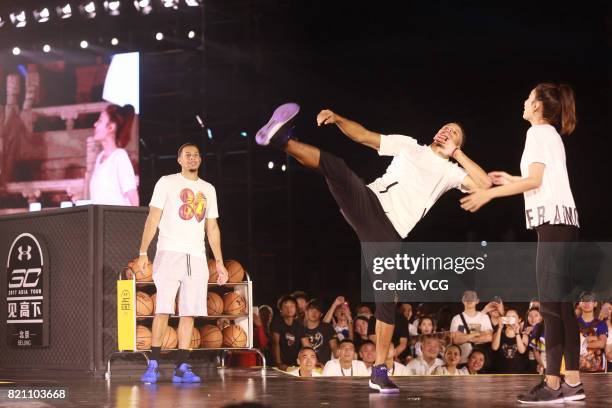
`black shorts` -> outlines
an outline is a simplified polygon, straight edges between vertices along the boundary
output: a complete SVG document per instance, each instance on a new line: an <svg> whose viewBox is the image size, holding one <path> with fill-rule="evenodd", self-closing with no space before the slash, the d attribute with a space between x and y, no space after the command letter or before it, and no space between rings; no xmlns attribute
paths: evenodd
<svg viewBox="0 0 612 408"><path fill-rule="evenodd" d="M324 151L321 151L318 171L325 177L330 191L338 205L344 217L354 230L362 243L388 242L400 243L402 239L385 213L380 202L374 193L346 164L344 160ZM395 320L395 301L388 292L383 295L374 292L374 298L376 302L376 310L375 315L377 319L389 324L393 324ZM376 255L364 253L364 257L369 258ZM374 276L368 272L370 279Z"/></svg>

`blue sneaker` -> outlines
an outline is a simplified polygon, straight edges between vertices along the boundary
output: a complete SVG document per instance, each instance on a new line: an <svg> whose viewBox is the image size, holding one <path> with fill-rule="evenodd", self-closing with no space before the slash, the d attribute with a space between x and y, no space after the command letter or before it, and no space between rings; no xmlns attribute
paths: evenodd
<svg viewBox="0 0 612 408"><path fill-rule="evenodd" d="M290 132L294 117L296 116L300 109L299 105L295 103L286 103L275 110L269 122L258 131L256 135L256 140L257 144L264 146L282 147L286 144L290 137Z"/></svg>
<svg viewBox="0 0 612 408"><path fill-rule="evenodd" d="M155 360L149 360L148 368L147 369L140 379L142 382L149 383L155 383L159 380L160 376L158 365L158 362Z"/></svg>
<svg viewBox="0 0 612 408"><path fill-rule="evenodd" d="M369 387L378 391L383 394L392 394L399 393L399 388L389 379L388 374L388 368L383 364L375 366L373 365L371 377L369 381Z"/></svg>
<svg viewBox="0 0 612 408"><path fill-rule="evenodd" d="M183 362L179 367L175 369L172 379L172 383L197 383L201 382L201 378L192 372L191 366Z"/></svg>

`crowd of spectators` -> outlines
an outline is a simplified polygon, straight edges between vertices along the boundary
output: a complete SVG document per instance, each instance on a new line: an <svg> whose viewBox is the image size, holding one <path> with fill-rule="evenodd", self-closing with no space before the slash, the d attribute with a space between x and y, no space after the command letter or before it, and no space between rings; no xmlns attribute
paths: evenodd
<svg viewBox="0 0 612 408"><path fill-rule="evenodd" d="M448 305L434 310L427 304L400 303L397 307L396 325L386 363L391 376L422 375L469 375L489 373L519 374L546 373L545 327L537 300L523 304L506 305L497 297L480 307L481 303L476 291L465 291L461 300L463 311L453 316ZM280 297L275 308L265 305L257 307L254 319L256 346L266 354L272 365L295 376L369 376L376 354L374 305L358 303L352 311L346 298L339 296L327 307L319 300L299 291ZM584 372L601 372L612 371L612 306L610 302L598 302L593 293L583 293L575 308L580 334L580 370Z"/></svg>

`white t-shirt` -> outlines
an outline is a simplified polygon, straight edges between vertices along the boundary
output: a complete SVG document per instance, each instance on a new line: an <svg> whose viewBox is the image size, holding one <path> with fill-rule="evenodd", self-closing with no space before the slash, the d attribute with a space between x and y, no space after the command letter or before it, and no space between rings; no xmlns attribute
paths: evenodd
<svg viewBox="0 0 612 408"><path fill-rule="evenodd" d="M433 375L433 374L437 368L444 365L444 361L437 357L430 366L421 356L412 360L408 363L406 367L408 371L409 375Z"/></svg>
<svg viewBox="0 0 612 408"><path fill-rule="evenodd" d="M186 253L199 257L205 257L205 219L218 218L216 191L213 185L201 179L195 180L189 180L179 173L165 176L156 183L150 205L154 207L162 209L157 247L157 251L165 250Z"/></svg>
<svg viewBox="0 0 612 408"><path fill-rule="evenodd" d="M393 160L382 177L377 179L368 186L376 195L381 203L383 209L398 233L402 238L406 237L416 224L429 210L443 193L453 188L461 189L461 183L467 174L461 167L437 155L429 146L419 145L415 139L407 136L399 135L381 135L380 146L378 152L380 156L394 156Z"/></svg>
<svg viewBox="0 0 612 408"><path fill-rule="evenodd" d="M434 374L437 375L469 375L469 371L466 367L460 368L456 368L456 370L454 373L450 373L447 367L445 366L441 366L436 369L436 370Z"/></svg>
<svg viewBox="0 0 612 408"><path fill-rule="evenodd" d="M482 333L488 331L492 332L492 327L490 319L487 314L478 311L475 316L471 317L464 313L462 313L470 329L470 332L478 331ZM453 316L450 328L450 332L456 332L467 333L460 315L460 314ZM468 356L472 350L472 345L469 342L459 345L461 349L461 358L460 363L466 363Z"/></svg>
<svg viewBox="0 0 612 408"><path fill-rule="evenodd" d="M98 154L90 183L90 193L92 204L117 205L131 206L131 205L126 195L127 191L136 190L136 179L134 171L127 152L123 149L117 147L103 162L102 159L104 152Z"/></svg>
<svg viewBox="0 0 612 408"><path fill-rule="evenodd" d="M348 369L344 369L342 368L338 359L332 359L327 362L324 367L323 372L323 376L368 376L370 375L367 368L363 362L364 361L354 360L352 362L352 367Z"/></svg>
<svg viewBox="0 0 612 408"><path fill-rule="evenodd" d="M388 372L390 376L406 376L411 375L410 371L407 367L407 366L400 363L394 361L394 364L393 369Z"/></svg>
<svg viewBox="0 0 612 408"><path fill-rule="evenodd" d="M571 191L567 170L564 145L560 135L554 127L548 124L533 126L528 130L524 149L520 164L521 176L525 177L529 176L529 165L533 163L543 163L545 167L541 187L524 192L526 225L529 230L545 223L571 225L579 227L578 214Z"/></svg>
<svg viewBox="0 0 612 408"><path fill-rule="evenodd" d="M300 368L298 367L296 367L290 370L287 370L287 373L293 376L300 377L301 377L300 372ZM315 369L313 370L312 371L312 377L320 377L323 375L317 370L319 369Z"/></svg>

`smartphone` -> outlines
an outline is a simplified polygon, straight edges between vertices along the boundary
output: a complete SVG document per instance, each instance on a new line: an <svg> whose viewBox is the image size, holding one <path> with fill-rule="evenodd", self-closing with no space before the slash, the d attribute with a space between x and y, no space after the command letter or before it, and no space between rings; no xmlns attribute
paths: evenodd
<svg viewBox="0 0 612 408"><path fill-rule="evenodd" d="M512 316L505 316L501 317L501 323L505 325L512 325L516 324L516 317Z"/></svg>

